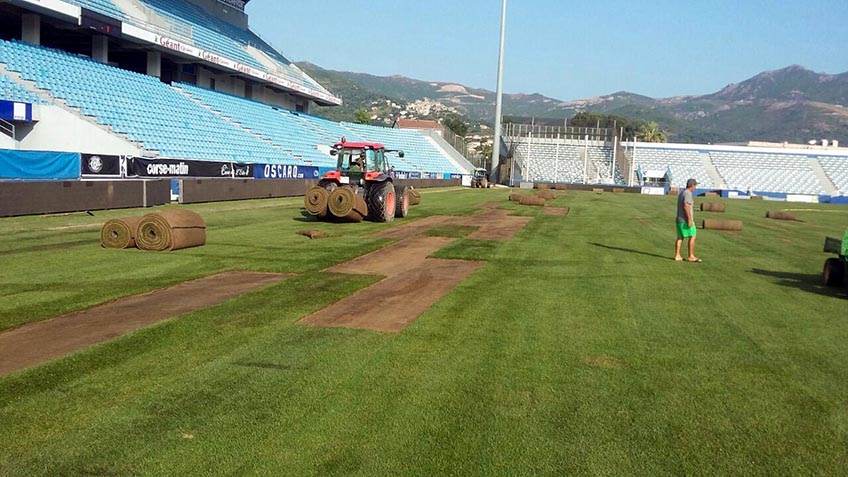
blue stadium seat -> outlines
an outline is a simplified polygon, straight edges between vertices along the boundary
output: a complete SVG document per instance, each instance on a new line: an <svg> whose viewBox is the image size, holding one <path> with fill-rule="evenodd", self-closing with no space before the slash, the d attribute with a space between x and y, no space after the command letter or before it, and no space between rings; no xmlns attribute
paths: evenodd
<svg viewBox="0 0 848 477"><path fill-rule="evenodd" d="M238 62L259 70L271 72L301 86L328 94L326 89L302 71L250 30L244 30L209 14L200 8L184 0L137 0L140 6L148 8L157 18L155 26L148 24L149 19L133 18L111 0L71 0L71 2L107 16L153 30ZM246 48L249 45L265 53L274 64L271 69L250 54Z"/></svg>
<svg viewBox="0 0 848 477"><path fill-rule="evenodd" d="M88 116L139 143L147 150L157 151L164 157L201 160L290 164L294 163L282 153L241 128L223 121L216 115L158 79L102 64L83 56L18 42L0 41L0 60L10 71L14 71Z"/></svg>
<svg viewBox="0 0 848 477"><path fill-rule="evenodd" d="M390 161L397 170L410 172L459 173L460 169L427 137L418 131L396 129L347 123L338 123L306 114L281 109L247 99L208 90L185 84L177 84L173 86L207 105L211 110L261 137L289 155L310 164L321 166L333 166L336 160L325 152L343 136L352 141L364 141L381 142L391 149L403 149L407 155L404 159L390 154Z"/></svg>

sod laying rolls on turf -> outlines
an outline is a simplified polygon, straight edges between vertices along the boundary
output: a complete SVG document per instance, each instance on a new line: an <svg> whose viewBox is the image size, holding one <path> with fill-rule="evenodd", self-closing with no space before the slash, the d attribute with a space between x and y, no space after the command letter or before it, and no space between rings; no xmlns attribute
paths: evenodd
<svg viewBox="0 0 848 477"><path fill-rule="evenodd" d="M793 221L797 221L796 215L790 212L778 211L768 211L766 214L766 218L777 220Z"/></svg>
<svg viewBox="0 0 848 477"><path fill-rule="evenodd" d="M521 197L525 196L524 195L519 193L513 193L509 195L509 201L516 202L520 202Z"/></svg>
<svg viewBox="0 0 848 477"><path fill-rule="evenodd" d="M563 191L567 190L567 186L564 184L557 184L553 187L558 191Z"/></svg>
<svg viewBox="0 0 848 477"><path fill-rule="evenodd" d="M101 246L105 248L120 249L135 248L136 244L135 236L141 217L127 217L123 218L110 220L104 223L101 230Z"/></svg>
<svg viewBox="0 0 848 477"><path fill-rule="evenodd" d="M311 216L324 217L328 214L328 207L329 193L325 188L318 186L314 186L308 190L304 197L304 207Z"/></svg>
<svg viewBox="0 0 848 477"><path fill-rule="evenodd" d="M340 187L329 194L328 206L330 214L342 220L353 222L361 222L368 214L367 205L363 197L356 194L353 188L349 187Z"/></svg>
<svg viewBox="0 0 848 477"><path fill-rule="evenodd" d="M411 187L408 187L410 202L410 206L419 205L421 202L421 196L420 192L413 187L409 186Z"/></svg>
<svg viewBox="0 0 848 477"><path fill-rule="evenodd" d="M719 202L706 202L700 204L700 210L705 212L709 212L724 213L726 210L726 204Z"/></svg>
<svg viewBox="0 0 848 477"><path fill-rule="evenodd" d="M554 191L547 189L542 189L537 192L537 196L545 200L551 200L556 199L556 194Z"/></svg>
<svg viewBox="0 0 848 477"><path fill-rule="evenodd" d="M519 201L520 205L533 206L544 206L546 202L544 198L533 196L522 196Z"/></svg>
<svg viewBox="0 0 848 477"><path fill-rule="evenodd" d="M137 228L136 242L140 249L151 251L170 251L206 245L206 224L202 217L196 213L186 209L169 209L161 212L148 214L142 217Z"/></svg>
<svg viewBox="0 0 848 477"><path fill-rule="evenodd" d="M604 189L602 188L593 188L592 191L593 193L602 194L604 191Z"/></svg>
<svg viewBox="0 0 848 477"><path fill-rule="evenodd" d="M743 222L736 220L724 220L710 219L706 219L702 221L702 229L712 230L729 231L742 231L743 227Z"/></svg>

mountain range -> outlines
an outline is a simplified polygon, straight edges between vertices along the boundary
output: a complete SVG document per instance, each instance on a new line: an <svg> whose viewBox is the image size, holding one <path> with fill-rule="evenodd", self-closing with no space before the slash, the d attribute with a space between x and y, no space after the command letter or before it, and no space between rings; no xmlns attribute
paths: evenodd
<svg viewBox="0 0 848 477"><path fill-rule="evenodd" d="M742 82L729 85L719 91L707 95L653 98L624 91L593 98L565 101L538 94L504 94L504 115L525 120L533 118L547 122L563 121L583 111L617 115L633 119L657 122L668 134L670 142L721 143L753 141L804 142L815 139L836 139L848 144L848 72L840 74L820 74L796 65L778 70L764 72ZM401 76L377 76L368 74L328 70L310 63L297 63L301 68L344 100L344 106L332 108L316 108L317 114L338 120L353 120L357 110L367 110L374 122L388 124L400 116L420 119L439 118L449 115L458 115L474 127L480 125L490 125L494 114L495 92L469 87L457 83L422 81Z"/></svg>

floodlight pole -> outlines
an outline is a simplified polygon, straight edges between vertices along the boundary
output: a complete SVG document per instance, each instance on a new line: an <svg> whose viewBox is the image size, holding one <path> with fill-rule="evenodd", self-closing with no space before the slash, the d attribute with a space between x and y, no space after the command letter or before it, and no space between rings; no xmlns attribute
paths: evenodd
<svg viewBox="0 0 848 477"><path fill-rule="evenodd" d="M500 149L502 129L503 86L504 53L505 49L505 35L507 4L507 0L502 0L502 5L500 31L500 38L496 102L494 140L492 152L490 176L497 177L497 171L499 163Z"/></svg>

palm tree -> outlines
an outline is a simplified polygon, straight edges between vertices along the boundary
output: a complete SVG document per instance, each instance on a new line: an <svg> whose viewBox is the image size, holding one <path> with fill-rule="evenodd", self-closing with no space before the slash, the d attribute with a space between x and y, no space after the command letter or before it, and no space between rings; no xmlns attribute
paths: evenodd
<svg viewBox="0 0 848 477"><path fill-rule="evenodd" d="M656 122L650 122L641 126L639 133L639 137L643 142L662 143L667 142L667 135Z"/></svg>

